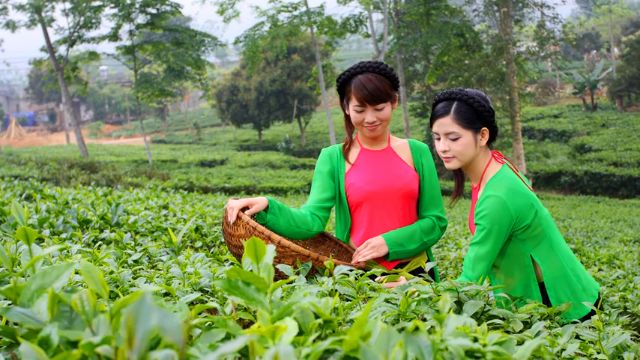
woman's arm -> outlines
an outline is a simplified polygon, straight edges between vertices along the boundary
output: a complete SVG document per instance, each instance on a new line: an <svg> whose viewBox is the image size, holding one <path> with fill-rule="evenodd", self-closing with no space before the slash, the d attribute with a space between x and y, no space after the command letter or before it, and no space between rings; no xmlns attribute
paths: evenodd
<svg viewBox="0 0 640 360"><path fill-rule="evenodd" d="M498 255L506 241L511 235L515 221L515 217L507 200L499 196L492 194L485 194L488 196L478 203L475 214L475 218L476 230L467 252L464 258L462 273L456 281L462 281L475 282L482 281L489 276L490 271Z"/></svg>
<svg viewBox="0 0 640 360"><path fill-rule="evenodd" d="M331 211L335 204L336 193L336 156L331 152L329 147L322 150L316 163L310 192L307 202L300 208L291 208L272 198L268 197L268 205L266 209L256 214L256 220L278 234L293 239L305 239L315 236L324 230L328 221Z"/></svg>
<svg viewBox="0 0 640 360"><path fill-rule="evenodd" d="M389 250L387 260L405 259L416 255L434 245L443 235L448 224L445 213L441 190L433 158L427 145L421 142L412 153L417 170L420 176L420 184L418 206L418 220L413 224L382 234Z"/></svg>

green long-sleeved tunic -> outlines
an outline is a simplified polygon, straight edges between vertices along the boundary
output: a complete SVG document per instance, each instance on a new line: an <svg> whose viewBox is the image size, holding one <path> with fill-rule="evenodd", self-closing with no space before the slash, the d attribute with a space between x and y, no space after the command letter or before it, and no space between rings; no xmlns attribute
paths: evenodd
<svg viewBox="0 0 640 360"><path fill-rule="evenodd" d="M351 219L344 186L345 174L345 161L340 143L322 150L317 161L310 192L307 202L300 209L291 208L272 198L268 198L269 204L266 210L256 214L256 220L278 234L294 239L303 239L312 237L325 230L331 211L335 206L335 223L336 237L348 244L350 236ZM391 260L410 258L426 251L429 259L434 260L431 248L442 236L447 226L441 191L432 155L427 145L417 140L408 139L415 169L419 176L418 220L413 224L381 234L390 250L386 259Z"/></svg>
<svg viewBox="0 0 640 360"><path fill-rule="evenodd" d="M506 164L499 171L488 180L476 204L475 215L476 230L464 260L462 273L458 280L476 282L488 277L492 285L501 286L496 292L504 292L514 298L516 306L521 306L528 300L542 301L532 259L539 265L552 306L571 303L571 307L561 315L566 320L579 319L591 310L582 303L594 304L599 294L599 285L581 264L567 244L549 213L534 192L529 190Z"/></svg>

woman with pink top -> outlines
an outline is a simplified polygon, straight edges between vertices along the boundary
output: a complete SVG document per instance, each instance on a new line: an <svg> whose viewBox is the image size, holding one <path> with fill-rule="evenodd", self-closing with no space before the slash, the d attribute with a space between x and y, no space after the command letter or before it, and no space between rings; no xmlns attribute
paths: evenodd
<svg viewBox="0 0 640 360"><path fill-rule="evenodd" d="M404 267L413 259L420 257L426 261L434 261L431 247L442 237L447 225L440 188L432 156L428 146L418 140L398 138L390 133L392 114L398 103L399 80L392 68L380 61L363 61L352 66L339 75L336 82L345 124L346 133L345 142L322 149L317 161L309 197L305 205L297 209L291 208L272 198L260 197L228 200L228 222L234 222L238 211L247 208L246 214L256 214L256 220L277 233L293 239L309 238L325 230L331 211L335 208L336 237L356 249L352 263L374 261L373 265L389 270ZM406 270L414 275L424 271L424 261L421 267ZM397 282L386 284L392 287L407 280L401 277ZM435 281L440 280L435 269L430 275Z"/></svg>

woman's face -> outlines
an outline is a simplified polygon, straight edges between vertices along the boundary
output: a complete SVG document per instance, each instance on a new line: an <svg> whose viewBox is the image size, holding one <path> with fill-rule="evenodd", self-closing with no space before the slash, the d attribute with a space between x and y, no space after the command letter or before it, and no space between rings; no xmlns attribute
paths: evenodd
<svg viewBox="0 0 640 360"><path fill-rule="evenodd" d="M360 137L372 138L376 138L387 135L392 116L392 112L396 105L395 103L389 102L373 105L362 104L352 97L348 104L347 113L350 117L351 121Z"/></svg>
<svg viewBox="0 0 640 360"><path fill-rule="evenodd" d="M481 152L482 145L486 145L486 141L481 134L463 128L457 124L451 116L446 116L435 121L431 129L435 147L439 156L448 170L464 169L470 165L477 157Z"/></svg>

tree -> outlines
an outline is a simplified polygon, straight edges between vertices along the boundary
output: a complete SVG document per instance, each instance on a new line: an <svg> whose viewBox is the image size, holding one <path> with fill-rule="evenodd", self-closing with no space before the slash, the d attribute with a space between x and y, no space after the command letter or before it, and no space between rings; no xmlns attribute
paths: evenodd
<svg viewBox="0 0 640 360"><path fill-rule="evenodd" d="M137 90L141 70L149 64L144 61L139 49L139 38L144 31L153 31L162 20L180 15L180 5L173 1L139 2L135 0L120 1L116 0L110 0L110 7L112 11L110 18L114 25L105 38L112 42L124 42L116 48L116 54L112 54L113 58L125 65L133 74L133 91L135 99L135 106L144 143L149 165L152 165L153 161L150 145L144 127L144 123L141 114L142 103L140 94Z"/></svg>
<svg viewBox="0 0 640 360"><path fill-rule="evenodd" d="M214 36L194 29L189 26L191 20L185 17L177 16L167 19L161 23L156 31L144 31L140 33L138 49L143 61L150 64L141 69L135 89L142 101L150 105L154 105L159 108L163 125L167 126L168 107L170 102L183 96L188 87L192 85L200 89L205 90L209 89L207 73L211 65L205 57L220 43Z"/></svg>
<svg viewBox="0 0 640 360"><path fill-rule="evenodd" d="M117 53L112 56L130 69L133 75L133 90L137 108L139 113L143 103L160 109L161 117L166 125L169 102L181 95L187 85L194 84L204 90L208 89L207 74L209 66L206 55L221 43L213 36L189 27L190 20L182 15L180 5L171 0L144 1L130 0L109 0L112 11L111 18L114 25L107 37L112 42L123 41L116 49ZM144 128L143 119L139 117L140 125L144 140L149 163L152 164L152 156Z"/></svg>
<svg viewBox="0 0 640 360"><path fill-rule="evenodd" d="M92 111L95 119L107 122L119 122L123 120L129 121L131 115L135 110L135 99L129 87L114 83L106 83L101 81L92 86L90 86L86 95L83 100Z"/></svg>
<svg viewBox="0 0 640 360"><path fill-rule="evenodd" d="M331 144L335 144L336 140L334 124L331 114L325 82L325 75L323 67L323 59L321 42L331 43L343 38L348 34L360 31L363 25L359 17L348 16L340 20L326 14L325 5L321 4L316 7L311 7L307 0L290 1L278 0L269 0L269 8L257 8L258 15L262 22L281 22L309 31L311 42L314 48L315 60L315 69L309 69L317 74L321 94L322 102L326 117L329 130L329 139ZM224 0L218 2L218 12L227 22L240 15L237 9L238 0Z"/></svg>
<svg viewBox="0 0 640 360"><path fill-rule="evenodd" d="M374 49L373 60L384 61L386 53L389 48L390 36L391 0L359 0L357 1L366 14L368 30L368 35L372 42ZM381 31L376 23L375 16L376 14L380 14L381 18L382 27ZM396 0L396 8L398 2Z"/></svg>
<svg viewBox="0 0 640 360"><path fill-rule="evenodd" d="M27 83L26 92L29 98L34 102L38 104L53 103L59 104L61 101L61 97L59 85L58 85L56 76L47 59L32 59L30 62L30 69L27 78Z"/></svg>
<svg viewBox="0 0 640 360"><path fill-rule="evenodd" d="M604 70L605 62L601 60L598 63L592 66L587 65L586 69L582 71L572 71L573 78L572 83L574 87L573 94L581 98L585 111L596 111L598 106L595 97L596 91L600 88L602 79L610 73L613 69L609 68ZM590 100L590 107L588 106L585 98L585 94L589 96Z"/></svg>
<svg viewBox="0 0 640 360"><path fill-rule="evenodd" d="M473 15L478 25L477 29L482 29L485 45L489 46L495 69L497 60L501 67L505 67L504 75L501 87L496 87L493 93L496 100L501 98L505 100L511 126L512 158L522 172L526 174L526 164L523 144L520 108L520 95L522 91L528 62L537 59L538 55L531 59L531 47L524 44L527 26L533 24L537 26L552 27L558 22L559 17L552 6L543 0L491 0L471 2ZM540 51L547 51L546 47L534 46ZM535 30L539 33L543 29L539 28Z"/></svg>
<svg viewBox="0 0 640 360"><path fill-rule="evenodd" d="M406 4L402 1L376 0L347 0L340 3L346 5L356 2L361 9L361 13L357 14L355 18L367 18L367 32L362 35L371 39L374 49L373 60L377 60L384 61L386 55L391 46L392 41L396 46L394 47L395 57L395 69L399 78L399 95L403 118L404 134L407 138L411 137L407 97L407 87L404 62L404 51L402 47L397 45L400 32L399 28L402 21L402 7ZM375 19L377 14L381 17L382 26L381 35Z"/></svg>
<svg viewBox="0 0 640 360"><path fill-rule="evenodd" d="M617 71L617 67L618 57L621 49L624 26L638 17L638 12L632 8L631 2L608 0L595 2L589 12L577 19L577 27L583 29L587 29L598 32L602 38L607 40L608 55L611 66L612 80L614 81L618 78ZM622 100L616 97L616 103L620 104Z"/></svg>
<svg viewBox="0 0 640 360"><path fill-rule="evenodd" d="M604 45L599 32L594 29L588 30L583 30L579 28L575 22L569 21L562 24L562 53L565 58L571 60L582 60L586 54L603 49Z"/></svg>
<svg viewBox="0 0 640 360"><path fill-rule="evenodd" d="M434 1L427 4L420 1L405 1L395 3L396 8L392 11L393 17L391 52L401 57L406 77L407 88L413 96L421 99L413 107L414 111L421 116L428 115L434 93L443 87L459 86L476 87L486 89L496 80L494 61L486 54L483 41L463 11L445 1Z"/></svg>
<svg viewBox="0 0 640 360"><path fill-rule="evenodd" d="M271 77L268 81L271 85L274 99L278 99L280 103L278 107L285 112L277 117L283 121L296 121L300 134L300 144L303 148L306 143L306 129L316 108L319 104L317 91L318 83L313 75L308 70L316 62L315 50L305 33L297 33L295 28L285 37L281 37L281 31L274 31L267 39L271 41L265 42L263 65L259 71L263 74ZM279 39L286 39L286 47L280 51L275 47L269 46ZM332 64L323 64L323 67L330 67Z"/></svg>
<svg viewBox="0 0 640 360"><path fill-rule="evenodd" d="M613 81L609 87L609 91L614 99L619 99L618 105L618 109L623 111L627 104L640 102L640 67L638 67L638 59L640 59L640 21L638 21L638 28L635 32L631 31L623 40L623 50L618 69L618 77ZM626 99L626 105L624 99Z"/></svg>
<svg viewBox="0 0 640 360"><path fill-rule="evenodd" d="M40 104L54 103L58 105L62 103L62 97L56 73L51 64L47 59L34 59L29 62L31 66L28 76L28 80L26 91L31 101ZM94 62L99 58L98 54L92 51L73 54L75 55L70 56L64 70L64 78L68 88L71 98L78 101L74 101L73 112L79 112L78 103L83 101L89 89L89 84L86 72L81 68L85 64L89 64ZM70 143L67 119L64 119L63 125L66 138L66 144Z"/></svg>
<svg viewBox="0 0 640 360"><path fill-rule="evenodd" d="M251 124L252 128L257 131L259 142L262 142L262 135L264 130L270 127L270 119L264 116L266 112L261 112L260 108L259 99L267 98L261 94L267 92L262 87L265 83L256 81L248 70L246 63L242 62L240 66L224 76L217 86L214 92L217 108L220 118L224 121L229 122L235 126L240 127L246 124Z"/></svg>
<svg viewBox="0 0 640 360"><path fill-rule="evenodd" d="M71 96L65 75L65 69L69 63L70 54L80 45L92 42L96 39L91 38L91 33L99 29L105 8L103 2L89 2L82 0L26 0L12 2L12 8L26 17L25 21L6 20L4 27L14 31L21 27L31 29L39 27L43 35L48 56L55 73L60 89L63 106L65 110L65 119L71 119L76 139L82 157L88 157L89 155L81 130L81 126L78 112L74 110ZM49 29L54 29L59 38L55 43L51 38ZM57 17L53 15L58 14L63 15Z"/></svg>
<svg viewBox="0 0 640 360"><path fill-rule="evenodd" d="M301 32L299 28L285 24L271 24L270 28L255 27L245 35L244 43L245 47L241 66L235 70L217 87L215 96L219 113L223 119L237 126L249 124L258 132L258 137L261 142L263 131L278 121L286 122L295 121L300 132L300 145L305 146L305 132L314 111L319 104L317 92L318 86L313 73L307 71L315 62L314 49L308 34ZM259 57L252 56L260 53Z"/></svg>

